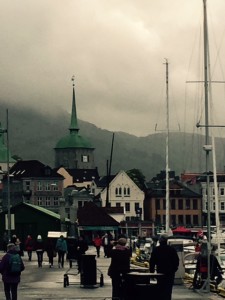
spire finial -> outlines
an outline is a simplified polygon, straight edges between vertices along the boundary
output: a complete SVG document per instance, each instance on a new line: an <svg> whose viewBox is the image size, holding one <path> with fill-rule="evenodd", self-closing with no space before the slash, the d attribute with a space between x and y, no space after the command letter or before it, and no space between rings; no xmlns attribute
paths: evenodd
<svg viewBox="0 0 225 300"><path fill-rule="evenodd" d="M75 76L73 75L71 79L71 80L73 83L73 88L75 85Z"/></svg>

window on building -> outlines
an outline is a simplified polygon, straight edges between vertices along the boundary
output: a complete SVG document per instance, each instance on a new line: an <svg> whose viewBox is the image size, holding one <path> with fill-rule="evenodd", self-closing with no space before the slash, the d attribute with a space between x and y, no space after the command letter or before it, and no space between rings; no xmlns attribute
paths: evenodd
<svg viewBox="0 0 225 300"><path fill-rule="evenodd" d="M59 189L58 182L56 181L51 184L52 186L53 191L58 191Z"/></svg>
<svg viewBox="0 0 225 300"><path fill-rule="evenodd" d="M156 223L156 224L160 224L161 222L161 216L160 215L156 215L156 221L155 219Z"/></svg>
<svg viewBox="0 0 225 300"><path fill-rule="evenodd" d="M176 215L171 215L171 222L174 227L176 224Z"/></svg>
<svg viewBox="0 0 225 300"><path fill-rule="evenodd" d="M220 195L224 195L224 188L220 188Z"/></svg>
<svg viewBox="0 0 225 300"><path fill-rule="evenodd" d="M121 203L120 202L116 202L116 207L121 207Z"/></svg>
<svg viewBox="0 0 225 300"><path fill-rule="evenodd" d="M184 216L182 215L178 215L178 222L181 226L182 225L184 224Z"/></svg>
<svg viewBox="0 0 225 300"><path fill-rule="evenodd" d="M40 181L38 181L37 185L37 189L38 191L42 191L43 189L42 182Z"/></svg>
<svg viewBox="0 0 225 300"><path fill-rule="evenodd" d="M53 205L55 206L59 206L59 198L58 197L54 197L53 200Z"/></svg>
<svg viewBox="0 0 225 300"><path fill-rule="evenodd" d="M196 210L198 209L198 200L196 199L191 200L193 201L193 209Z"/></svg>
<svg viewBox="0 0 225 300"><path fill-rule="evenodd" d="M51 201L50 197L46 197L45 202L45 206L51 206Z"/></svg>
<svg viewBox="0 0 225 300"><path fill-rule="evenodd" d="M178 199L178 208L179 210L183 210L183 199Z"/></svg>
<svg viewBox="0 0 225 300"><path fill-rule="evenodd" d="M165 211L166 207L166 201L167 200L163 199L163 208Z"/></svg>
<svg viewBox="0 0 225 300"><path fill-rule="evenodd" d="M81 208L83 205L83 203L80 199L78 202L78 208Z"/></svg>
<svg viewBox="0 0 225 300"><path fill-rule="evenodd" d="M138 202L136 202L135 205L135 212L139 210L140 206Z"/></svg>
<svg viewBox="0 0 225 300"><path fill-rule="evenodd" d="M216 207L215 209L216 205L215 207L215 201L213 201L213 209L215 212Z"/></svg>
<svg viewBox="0 0 225 300"><path fill-rule="evenodd" d="M121 197L122 193L122 188L119 186L117 186L115 190L115 193L116 197Z"/></svg>
<svg viewBox="0 0 225 300"><path fill-rule="evenodd" d="M156 210L160 210L160 199L158 198L155 199L155 204Z"/></svg>
<svg viewBox="0 0 225 300"><path fill-rule="evenodd" d="M190 208L190 199L186 199L186 209L189 210Z"/></svg>
<svg viewBox="0 0 225 300"><path fill-rule="evenodd" d="M186 215L186 225L191 225L191 215Z"/></svg>
<svg viewBox="0 0 225 300"><path fill-rule="evenodd" d="M125 197L129 197L130 195L130 190L129 186L125 186L124 189L124 195Z"/></svg>
<svg viewBox="0 0 225 300"><path fill-rule="evenodd" d="M83 163L84 162L86 162L84 163L89 162L89 156L87 155L82 155L82 159L81 157Z"/></svg>
<svg viewBox="0 0 225 300"><path fill-rule="evenodd" d="M171 199L171 210L175 210L176 208L175 203L175 199Z"/></svg>
<svg viewBox="0 0 225 300"><path fill-rule="evenodd" d="M25 190L30 190L30 186L31 182L29 181L25 181Z"/></svg>
<svg viewBox="0 0 225 300"><path fill-rule="evenodd" d="M199 225L199 220L198 215L193 215L193 225Z"/></svg>
<svg viewBox="0 0 225 300"><path fill-rule="evenodd" d="M225 202L221 202L220 205L220 209L224 211L225 209Z"/></svg>
<svg viewBox="0 0 225 300"><path fill-rule="evenodd" d="M37 204L38 206L42 206L42 199L43 201L42 197L37 197Z"/></svg>
<svg viewBox="0 0 225 300"><path fill-rule="evenodd" d="M46 182L45 185L45 189L46 191L50 191L51 189L51 187L50 182Z"/></svg>
<svg viewBox="0 0 225 300"><path fill-rule="evenodd" d="M125 205L125 210L126 212L130 212L130 203L126 202Z"/></svg>

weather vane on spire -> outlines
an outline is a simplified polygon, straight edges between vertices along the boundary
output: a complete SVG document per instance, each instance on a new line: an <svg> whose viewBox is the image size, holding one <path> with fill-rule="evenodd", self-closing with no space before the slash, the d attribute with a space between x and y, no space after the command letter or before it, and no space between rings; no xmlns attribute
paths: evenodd
<svg viewBox="0 0 225 300"><path fill-rule="evenodd" d="M73 88L75 85L75 76L73 75L71 79L71 80L73 83Z"/></svg>

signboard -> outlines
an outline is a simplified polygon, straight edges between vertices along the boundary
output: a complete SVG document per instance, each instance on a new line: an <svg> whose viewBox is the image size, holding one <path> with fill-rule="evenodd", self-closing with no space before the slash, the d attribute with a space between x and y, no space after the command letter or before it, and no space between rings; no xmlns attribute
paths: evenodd
<svg viewBox="0 0 225 300"><path fill-rule="evenodd" d="M15 230L15 215L14 214L10 214L11 222L11 226L10 230ZM9 230L8 223L8 214L5 214L5 230Z"/></svg>
<svg viewBox="0 0 225 300"><path fill-rule="evenodd" d="M53 231L49 231L48 233L48 237L51 238L58 238L62 235L65 239L67 236L67 232L63 232Z"/></svg>

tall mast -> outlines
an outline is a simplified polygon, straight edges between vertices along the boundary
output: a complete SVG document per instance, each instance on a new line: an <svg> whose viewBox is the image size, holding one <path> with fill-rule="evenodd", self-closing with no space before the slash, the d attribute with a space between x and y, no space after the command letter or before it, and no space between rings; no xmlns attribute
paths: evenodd
<svg viewBox="0 0 225 300"><path fill-rule="evenodd" d="M165 66L166 64L166 227L165 229L167 234L169 231L169 224L170 220L169 209L169 76L168 65L168 61L169 60L165 59L166 61Z"/></svg>
<svg viewBox="0 0 225 300"><path fill-rule="evenodd" d="M208 98L209 93L208 78L208 61L209 57L208 44L208 32L207 17L207 13L206 0L203 0L203 7L204 19L203 23L204 33L204 85L205 107L205 144L204 148L206 155L206 174L207 206L207 228L208 250L208 257L207 262L208 260L208 265L209 267L210 266L210 262L211 240L211 229L210 225L211 221L210 214L211 210L210 203L210 198L209 185L210 181L209 174L209 154L212 148L209 142L209 105L208 101L209 97ZM210 269L208 266L208 270L206 285L205 287L207 292L211 291L210 290Z"/></svg>

